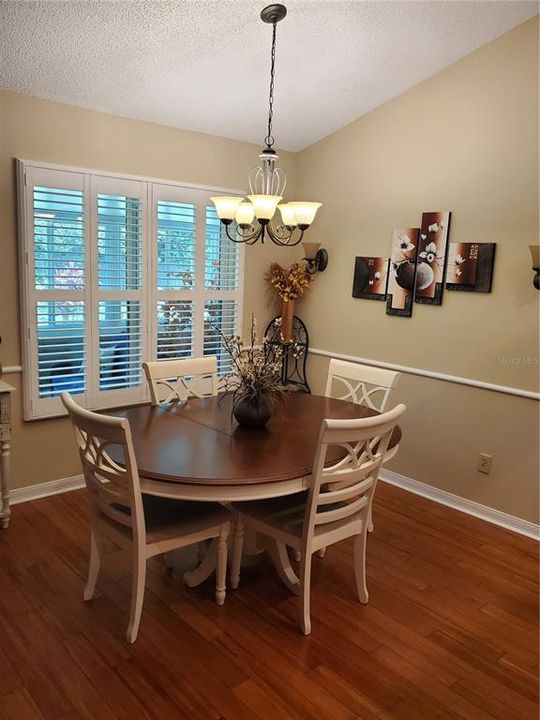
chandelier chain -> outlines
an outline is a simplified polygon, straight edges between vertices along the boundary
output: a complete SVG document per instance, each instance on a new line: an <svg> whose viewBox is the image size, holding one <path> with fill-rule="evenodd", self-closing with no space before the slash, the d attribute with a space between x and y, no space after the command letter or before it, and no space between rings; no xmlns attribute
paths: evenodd
<svg viewBox="0 0 540 720"><path fill-rule="evenodd" d="M273 23L272 45L271 54L271 71L269 95L269 107L268 122L267 135L264 141L268 149L271 149L275 141L272 132L273 110L274 96L275 62L276 54L276 33L277 23L275 20Z"/></svg>
<svg viewBox="0 0 540 720"><path fill-rule="evenodd" d="M261 163L250 171L248 203L240 197L212 197L218 216L227 236L232 242L252 245L259 241L263 244L266 238L278 246L292 247L302 243L305 232L311 225L321 203L302 202L278 204L283 200L286 183L286 175L283 169L276 165L279 158L273 147L275 139L272 133L275 82L277 24L287 16L287 10L284 5L275 3L263 8L260 15L263 22L272 25L272 34L267 133L263 141L265 146L259 156ZM273 224L273 218L278 208L280 212L282 222Z"/></svg>

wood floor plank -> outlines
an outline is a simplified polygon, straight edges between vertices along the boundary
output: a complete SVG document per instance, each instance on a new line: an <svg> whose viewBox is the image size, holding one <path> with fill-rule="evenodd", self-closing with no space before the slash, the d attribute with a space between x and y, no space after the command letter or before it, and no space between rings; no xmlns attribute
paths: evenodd
<svg viewBox="0 0 540 720"><path fill-rule="evenodd" d="M296 710L285 702L273 691L264 685L262 681L249 678L236 687L233 691L238 698L259 717L263 720L275 720L275 718L286 717L292 720L296 720L301 717Z"/></svg>
<svg viewBox="0 0 540 720"><path fill-rule="evenodd" d="M507 720L511 717L514 720L535 720L538 716L538 706L519 697L515 697L511 700L496 693L487 692L484 688L468 678L462 678L454 685L453 689L455 693L477 705L478 707L482 707L494 717L500 720Z"/></svg>
<svg viewBox="0 0 540 720"><path fill-rule="evenodd" d="M144 706L132 692L115 670L109 667L99 653L84 636L79 635L63 641L63 644L71 657L93 685L99 688L100 695L105 701L115 717L127 720L134 717L144 720L150 720L151 716Z"/></svg>
<svg viewBox="0 0 540 720"><path fill-rule="evenodd" d="M362 720L392 720L395 716L393 715L343 679L340 675L324 665L319 665L316 669L310 672L310 675L313 679L353 712L355 718L362 718Z"/></svg>
<svg viewBox="0 0 540 720"><path fill-rule="evenodd" d="M403 657L387 647L382 647L376 651L375 656L386 667L402 677L410 683L410 690L407 694L408 698L416 697L420 705L428 705L432 702L437 706L441 706L451 713L454 713L465 720L493 720L489 713L455 692L445 684L439 681L436 675L425 672L425 677L429 677L429 681L424 683L420 686L418 682L418 670L416 666L406 661Z"/></svg>
<svg viewBox="0 0 540 720"><path fill-rule="evenodd" d="M0 697L18 688L23 687L24 684L21 678L16 671L13 665L2 646L0 644Z"/></svg>
<svg viewBox="0 0 540 720"><path fill-rule="evenodd" d="M139 701L155 720L188 720L193 715L188 715L168 694L165 687L160 684L146 668L141 666L134 658L118 665L115 670Z"/></svg>
<svg viewBox="0 0 540 720"><path fill-rule="evenodd" d="M212 580L193 590L183 586L180 567L170 572L159 559L150 561L140 637L131 647L124 640L130 597L129 549L124 541L105 539L104 556L95 599L87 604L82 599L88 560L89 536L85 493L77 491L13 507L12 526L0 535L0 720L404 720L531 720L538 715L538 545L534 542L381 482L375 500L375 530L368 542L368 605L356 601L351 540L329 548L324 559L314 558L312 586L312 635L306 639L299 633L299 599L289 594L264 556L244 569L239 589L228 593L224 607L215 605Z"/></svg>
<svg viewBox="0 0 540 720"><path fill-rule="evenodd" d="M25 688L19 688L0 699L0 707L6 718L13 720L44 720L44 717L39 710L29 693Z"/></svg>
<svg viewBox="0 0 540 720"><path fill-rule="evenodd" d="M2 640L2 647L23 683L28 693L37 704L40 711L47 720L54 720L71 711L73 706L55 678L51 673L47 663L40 658L11 621L0 616L0 636Z"/></svg>

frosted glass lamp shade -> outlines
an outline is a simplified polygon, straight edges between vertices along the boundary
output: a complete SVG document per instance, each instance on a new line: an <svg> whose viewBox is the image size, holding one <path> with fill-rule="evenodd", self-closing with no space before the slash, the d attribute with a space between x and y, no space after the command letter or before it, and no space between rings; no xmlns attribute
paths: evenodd
<svg viewBox="0 0 540 720"><path fill-rule="evenodd" d="M305 258L310 260L314 260L320 247L320 243L309 243L303 242L302 245L305 254Z"/></svg>
<svg viewBox="0 0 540 720"><path fill-rule="evenodd" d="M249 195L248 198L251 202L254 208L254 213L258 220L270 220L274 214L277 206L282 198L281 196L267 195Z"/></svg>
<svg viewBox="0 0 540 720"><path fill-rule="evenodd" d="M255 215L254 206L249 202L243 202L238 205L235 218L238 225L244 225L248 226L252 223Z"/></svg>
<svg viewBox="0 0 540 720"><path fill-rule="evenodd" d="M297 224L296 219L296 215L294 209L288 204L282 204L277 206L281 214L283 225L290 227L295 227Z"/></svg>
<svg viewBox="0 0 540 720"><path fill-rule="evenodd" d="M311 225L319 208L323 204L316 202L292 202L288 205L293 208L296 219L296 224L299 226L307 226Z"/></svg>
<svg viewBox="0 0 540 720"><path fill-rule="evenodd" d="M241 204L243 199L241 197L225 196L213 197L210 198L215 205L217 214L220 220L227 220L232 221L235 217L238 206Z"/></svg>

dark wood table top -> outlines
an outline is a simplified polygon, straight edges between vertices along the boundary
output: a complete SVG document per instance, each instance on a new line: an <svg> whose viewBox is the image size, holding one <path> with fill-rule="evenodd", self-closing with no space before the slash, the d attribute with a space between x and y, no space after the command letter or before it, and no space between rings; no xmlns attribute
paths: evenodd
<svg viewBox="0 0 540 720"><path fill-rule="evenodd" d="M360 405L325 397L300 393L287 395L283 405L262 430L241 428L231 416L231 397L191 398L183 406L175 403L165 406L144 405L113 411L107 414L129 418L140 476L151 479L198 485L242 485L275 482L303 477L311 472L322 420L328 418L346 419L372 416L378 413ZM401 439L401 430L396 428L389 447L395 447Z"/></svg>

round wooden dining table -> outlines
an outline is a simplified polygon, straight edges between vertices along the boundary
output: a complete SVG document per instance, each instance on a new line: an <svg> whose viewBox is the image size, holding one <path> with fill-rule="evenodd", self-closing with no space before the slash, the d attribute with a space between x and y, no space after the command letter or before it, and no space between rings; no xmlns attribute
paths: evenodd
<svg viewBox="0 0 540 720"><path fill-rule="evenodd" d="M284 403L263 429L241 428L231 414L232 397L222 395L205 398L190 397L184 404L174 403L158 406L143 405L116 410L109 413L129 420L143 493L178 499L205 501L241 501L277 497L307 489L322 422L325 418L350 419L377 415L377 411L346 401L303 393L291 393L285 397ZM389 452L396 449L401 437L401 431L397 426L389 444ZM328 456L329 463L339 459L340 448L332 448Z"/></svg>
<svg viewBox="0 0 540 720"><path fill-rule="evenodd" d="M181 500L224 502L243 501L277 497L297 493L308 488L322 421L327 418L342 419L362 418L379 414L369 408L342 400L302 393L292 393L286 396L283 404L263 429L240 428L232 414L232 398L226 395L203 398L190 397L186 402L155 406L145 405L130 407L108 413L129 420L140 478L142 493ZM285 547L276 546L267 547L282 580L295 593L298 588L298 579L289 562ZM215 548L212 544L200 566L184 575L185 582L192 587L204 581L215 569ZM401 437L401 430L396 426L388 448L388 454L395 454ZM330 448L327 459L330 464L340 459L340 448Z"/></svg>

